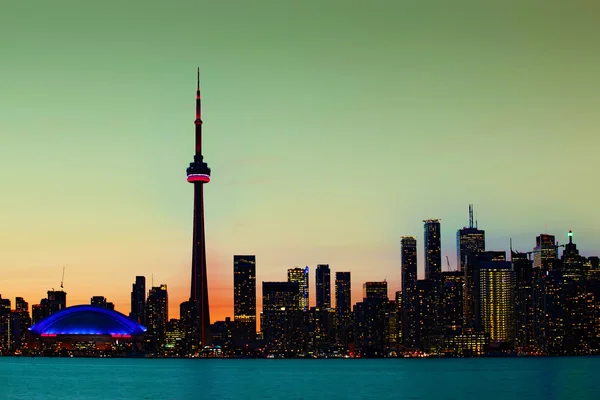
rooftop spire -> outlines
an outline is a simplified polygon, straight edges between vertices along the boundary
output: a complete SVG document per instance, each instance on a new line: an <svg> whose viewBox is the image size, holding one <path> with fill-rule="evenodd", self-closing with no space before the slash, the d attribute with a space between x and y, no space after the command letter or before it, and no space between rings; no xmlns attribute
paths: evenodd
<svg viewBox="0 0 600 400"><path fill-rule="evenodd" d="M200 71L198 67L197 78L197 87L196 108L196 123L200 122L201 124L201 106L200 85Z"/></svg>

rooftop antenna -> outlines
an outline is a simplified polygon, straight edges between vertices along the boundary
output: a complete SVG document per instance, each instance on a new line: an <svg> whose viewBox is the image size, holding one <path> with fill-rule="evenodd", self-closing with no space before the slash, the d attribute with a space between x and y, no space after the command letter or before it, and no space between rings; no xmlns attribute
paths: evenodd
<svg viewBox="0 0 600 400"><path fill-rule="evenodd" d="M469 228L473 229L473 204L469 204Z"/></svg>
<svg viewBox="0 0 600 400"><path fill-rule="evenodd" d="M62 277L60 286L62 291L63 287L64 289L64 279L65 271L65 267L63 267Z"/></svg>
<svg viewBox="0 0 600 400"><path fill-rule="evenodd" d="M151 275L151 283L152 287L154 287L154 283L153 272Z"/></svg>

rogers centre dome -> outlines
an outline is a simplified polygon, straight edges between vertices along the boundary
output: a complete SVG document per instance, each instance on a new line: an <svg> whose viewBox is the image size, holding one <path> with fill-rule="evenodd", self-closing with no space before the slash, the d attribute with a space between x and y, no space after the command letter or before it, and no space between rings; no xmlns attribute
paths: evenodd
<svg viewBox="0 0 600 400"><path fill-rule="evenodd" d="M131 320L121 313L108 309L96 306L88 305L79 305L66 308L53 314L32 326L29 330L32 334L41 338L51 338L68 336L72 337L87 336L105 337L109 336L116 339L130 339L143 336L146 330L145 327Z"/></svg>

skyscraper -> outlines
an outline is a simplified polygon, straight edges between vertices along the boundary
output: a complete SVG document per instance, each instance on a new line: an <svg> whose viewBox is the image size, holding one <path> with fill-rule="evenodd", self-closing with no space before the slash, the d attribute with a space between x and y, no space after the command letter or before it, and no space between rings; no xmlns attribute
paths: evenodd
<svg viewBox="0 0 600 400"><path fill-rule="evenodd" d="M316 308L331 308L331 288L330 269L328 264L318 264L316 270Z"/></svg>
<svg viewBox="0 0 600 400"><path fill-rule="evenodd" d="M441 228L439 219L429 219L424 221L424 236L425 276L426 280L430 281L431 285L425 285L423 290L429 290L429 286L433 292L431 295L433 324L435 329L441 328L442 324L441 308L442 285L441 250Z"/></svg>
<svg viewBox="0 0 600 400"><path fill-rule="evenodd" d="M234 255L233 264L234 262L234 321L246 325L252 333L256 331L256 259L254 255Z"/></svg>
<svg viewBox="0 0 600 400"><path fill-rule="evenodd" d="M473 206L469 204L469 226L461 229L457 231L457 263L458 269L462 271L465 268L467 257L471 254L485 251L485 230L479 230L473 219Z"/></svg>
<svg viewBox="0 0 600 400"><path fill-rule="evenodd" d="M388 290L387 281L383 280L385 281L379 282L365 282L363 285L363 300L369 300L374 301L372 300L381 301L388 301Z"/></svg>
<svg viewBox="0 0 600 400"><path fill-rule="evenodd" d="M401 269L403 306L402 313L402 335L405 346L413 348L417 346L416 339L416 294L417 272L417 242L415 237L411 236L403 236L401 240Z"/></svg>
<svg viewBox="0 0 600 400"><path fill-rule="evenodd" d="M15 310L18 311L24 311L28 312L29 310L29 306L27 302L21 297L16 297L15 306Z"/></svg>
<svg viewBox="0 0 600 400"><path fill-rule="evenodd" d="M140 324L145 325L145 305L146 301L145 276L136 276L135 283L132 284L131 301L131 307L130 318L135 321L139 322Z"/></svg>
<svg viewBox="0 0 600 400"><path fill-rule="evenodd" d="M338 341L347 346L350 335L349 329L352 323L351 283L351 272L336 272L335 277L335 287L337 330Z"/></svg>
<svg viewBox="0 0 600 400"><path fill-rule="evenodd" d="M533 250L534 254L534 268L541 268L542 271L546 271L551 270L555 260L557 259L557 254L555 242L555 236L546 234L540 234L536 239L536 245Z"/></svg>
<svg viewBox="0 0 600 400"><path fill-rule="evenodd" d="M424 221L424 238L425 260L425 276L427 280L431 280L433 285L433 290L441 289L442 280L441 277L441 238L440 219L429 219Z"/></svg>
<svg viewBox="0 0 600 400"><path fill-rule="evenodd" d="M168 293L166 284L161 284L160 286L151 288L149 292L146 304L146 308L147 330L146 339L150 351L155 352L165 343L166 325L168 321Z"/></svg>
<svg viewBox="0 0 600 400"><path fill-rule="evenodd" d="M475 272L478 297L476 302L478 314L478 326L490 335L491 342L514 342L514 302L515 274L512 268L511 262L505 261L480 261L475 268Z"/></svg>
<svg viewBox="0 0 600 400"><path fill-rule="evenodd" d="M288 282L297 282L299 286L299 308L304 311L307 311L309 307L309 269L307 265L304 269L302 268L296 267L288 270Z"/></svg>
<svg viewBox="0 0 600 400"><path fill-rule="evenodd" d="M185 316L183 324L187 334L186 340L191 341L193 346L207 346L211 344L210 323L210 315L208 289L205 242L204 212L203 193L204 184L210 182L210 169L203 159L202 150L202 129L200 83L199 68L198 75L196 105L195 134L195 151L194 160L187 169L187 181L194 185L193 241L192 256L191 285L190 301L180 306Z"/></svg>

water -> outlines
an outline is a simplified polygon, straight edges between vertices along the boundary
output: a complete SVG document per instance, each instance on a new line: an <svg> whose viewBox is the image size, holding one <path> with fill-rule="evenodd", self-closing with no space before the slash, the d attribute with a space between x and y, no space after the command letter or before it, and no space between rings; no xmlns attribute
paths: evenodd
<svg viewBox="0 0 600 400"><path fill-rule="evenodd" d="M597 399L600 389L600 357L564 358L443 359L345 359L317 360L133 359L0 358L0 399L222 399L460 399L508 400L529 399Z"/></svg>

